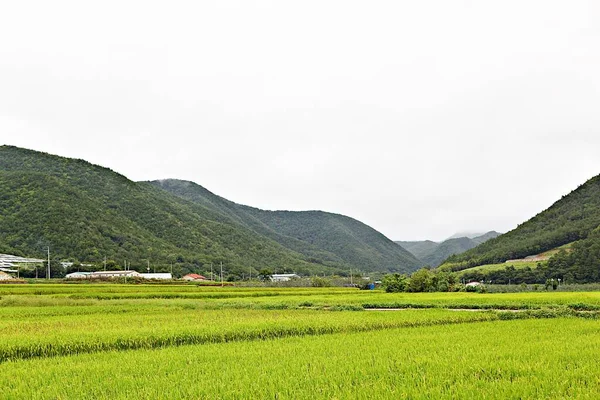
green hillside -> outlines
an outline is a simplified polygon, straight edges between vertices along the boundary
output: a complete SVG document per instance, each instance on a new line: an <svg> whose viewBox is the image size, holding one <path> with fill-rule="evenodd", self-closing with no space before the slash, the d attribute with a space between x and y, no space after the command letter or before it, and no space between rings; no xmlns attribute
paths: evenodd
<svg viewBox="0 0 600 400"><path fill-rule="evenodd" d="M238 278L251 272L255 277L260 269L269 268L275 271L294 271L302 274L340 272L356 266L344 261L342 257L332 251L312 259L298 250L305 246L319 256L321 249L299 241L289 247L253 228L249 225L209 204L188 201L149 183L136 183L112 171L81 160L70 159L10 146L0 146L0 252L41 257L48 245L55 260L71 260L98 265L107 257L112 268L116 268L127 260L134 269L144 270L149 260L152 268L167 269L173 265L175 272L210 272L210 264L216 265L223 262L228 275ZM414 265L398 258L398 268L414 269Z"/></svg>
<svg viewBox="0 0 600 400"><path fill-rule="evenodd" d="M395 241L395 243L399 245L408 251L420 260L422 260L434 251L438 247L440 243L429 240L425 240L423 241Z"/></svg>
<svg viewBox="0 0 600 400"><path fill-rule="evenodd" d="M424 262L431 266L436 267L442 263L446 258L454 254L460 254L472 248L476 247L478 243L472 239L467 237L462 237L460 238L452 238L440 243L434 251L422 258Z"/></svg>
<svg viewBox="0 0 600 400"><path fill-rule="evenodd" d="M552 278L562 278L564 282L574 283L600 282L600 227L592 231L588 237L575 243L571 246L570 251L561 251L551 257L548 263L548 269L552 271Z"/></svg>
<svg viewBox="0 0 600 400"><path fill-rule="evenodd" d="M209 208L282 245L306 256L310 261L326 265L342 265L346 268L352 268L364 271L377 271L410 272L421 266L420 262L411 254L398 246L379 232L360 222L346 216L318 211L304 211L300 212L284 211L268 211L237 204L215 195L204 188L194 183L180 180L162 180L151 182L158 187L201 206Z"/></svg>
<svg viewBox="0 0 600 400"><path fill-rule="evenodd" d="M520 225L515 229L494 239L488 241L462 254L449 257L444 263L444 267L454 270L460 270L484 264L498 264L511 259L520 259L530 255L538 254L569 243L587 238L593 230L600 226L600 176L596 176L585 183L569 194L565 196L546 210Z"/></svg>
<svg viewBox="0 0 600 400"><path fill-rule="evenodd" d="M427 241L404 242L398 241L396 243L403 247L414 255L426 265L437 267L448 257L455 254L460 254L488 240L500 235L498 232L492 231L485 234L472 238L466 237L461 237L451 238L439 243L427 240Z"/></svg>

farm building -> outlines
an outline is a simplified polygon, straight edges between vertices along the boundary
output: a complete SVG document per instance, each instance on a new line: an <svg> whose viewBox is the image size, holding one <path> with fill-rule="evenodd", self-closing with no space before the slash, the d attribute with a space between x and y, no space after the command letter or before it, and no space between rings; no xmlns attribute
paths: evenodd
<svg viewBox="0 0 600 400"><path fill-rule="evenodd" d="M182 277L183 280L191 281L202 280L207 280L207 278L201 275L192 273L193 274L188 274Z"/></svg>
<svg viewBox="0 0 600 400"><path fill-rule="evenodd" d="M147 279L164 280L171 280L172 278L172 274L170 273L143 273L139 274L141 278Z"/></svg>
<svg viewBox="0 0 600 400"><path fill-rule="evenodd" d="M295 279L300 278L300 276L296 274L274 274L272 275L271 276L271 281L274 282L284 282L292 280L290 279Z"/></svg>
<svg viewBox="0 0 600 400"><path fill-rule="evenodd" d="M75 272L65 275L65 279L81 279L90 278L91 272Z"/></svg>
<svg viewBox="0 0 600 400"><path fill-rule="evenodd" d="M89 277L93 279L96 278L113 278L136 277L141 277L141 274L133 270L127 271L97 271L90 274Z"/></svg>
<svg viewBox="0 0 600 400"><path fill-rule="evenodd" d="M23 265L25 266L35 264L41 264L45 262L45 260L40 259L26 258L13 255L4 254L0 254L0 268L6 269L7 268L14 268Z"/></svg>
<svg viewBox="0 0 600 400"><path fill-rule="evenodd" d="M76 272L68 274L64 277L67 279L91 279L114 278L129 278L133 277L146 279L167 280L173 279L171 273L139 273L133 270L128 270L126 271L107 271L85 272Z"/></svg>
<svg viewBox="0 0 600 400"><path fill-rule="evenodd" d="M467 287L477 287L482 285L482 283L478 282L470 282L465 285Z"/></svg>

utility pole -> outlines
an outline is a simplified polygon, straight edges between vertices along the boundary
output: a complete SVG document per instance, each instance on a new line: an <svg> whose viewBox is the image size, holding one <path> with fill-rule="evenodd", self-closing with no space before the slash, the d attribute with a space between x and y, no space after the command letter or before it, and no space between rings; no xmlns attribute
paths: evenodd
<svg viewBox="0 0 600 400"><path fill-rule="evenodd" d="M104 260L104 271L106 271L107 262L107 258L105 255Z"/></svg>
<svg viewBox="0 0 600 400"><path fill-rule="evenodd" d="M213 266L212 261L210 265L211 269L211 281L214 281L213 272Z"/></svg>
<svg viewBox="0 0 600 400"><path fill-rule="evenodd" d="M350 277L351 285L353 285L353 278L352 271L350 268Z"/></svg>
<svg viewBox="0 0 600 400"><path fill-rule="evenodd" d="M47 252L48 256L47 275L47 278L49 281L50 277L50 250L49 245L47 249L48 253Z"/></svg>
<svg viewBox="0 0 600 400"><path fill-rule="evenodd" d="M221 269L221 284L222 288L224 286L223 277L223 264L222 262L220 263Z"/></svg>
<svg viewBox="0 0 600 400"><path fill-rule="evenodd" d="M150 273L150 263L148 258L147 263L147 272Z"/></svg>
<svg viewBox="0 0 600 400"><path fill-rule="evenodd" d="M249 272L249 281L251 281L251 277L252 267L250 267Z"/></svg>

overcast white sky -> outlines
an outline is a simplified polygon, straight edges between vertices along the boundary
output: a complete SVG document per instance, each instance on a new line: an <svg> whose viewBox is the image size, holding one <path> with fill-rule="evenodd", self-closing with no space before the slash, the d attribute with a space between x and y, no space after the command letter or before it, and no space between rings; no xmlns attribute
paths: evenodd
<svg viewBox="0 0 600 400"><path fill-rule="evenodd" d="M87 160L113 169L135 180L178 178L191 180L230 200L267 209L318 209L349 215L371 225L394 240L443 239L458 231L510 230L600 172L600 1L482 1L425 0L421 1L250 1L4 1L0 8L0 142Z"/></svg>

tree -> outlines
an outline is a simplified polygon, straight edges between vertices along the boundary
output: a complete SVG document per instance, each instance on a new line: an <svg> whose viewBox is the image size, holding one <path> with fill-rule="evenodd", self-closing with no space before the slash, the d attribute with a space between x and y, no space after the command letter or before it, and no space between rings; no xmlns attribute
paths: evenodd
<svg viewBox="0 0 600 400"><path fill-rule="evenodd" d="M325 278L324 278L316 276L311 279L311 285L314 287L327 287L331 286L331 281Z"/></svg>
<svg viewBox="0 0 600 400"><path fill-rule="evenodd" d="M267 268L264 268L259 271L259 279L260 279L264 281L270 280L273 274L272 270L271 270Z"/></svg>
<svg viewBox="0 0 600 400"><path fill-rule="evenodd" d="M412 274L408 283L407 291L412 292L422 292L431 291L435 289L433 286L433 280L434 274L429 269L423 268Z"/></svg>
<svg viewBox="0 0 600 400"><path fill-rule="evenodd" d="M408 279L406 275L402 274L394 273L396 274L388 274L383 277L382 282L382 286L386 292L390 293L395 292L402 292L406 290Z"/></svg>

